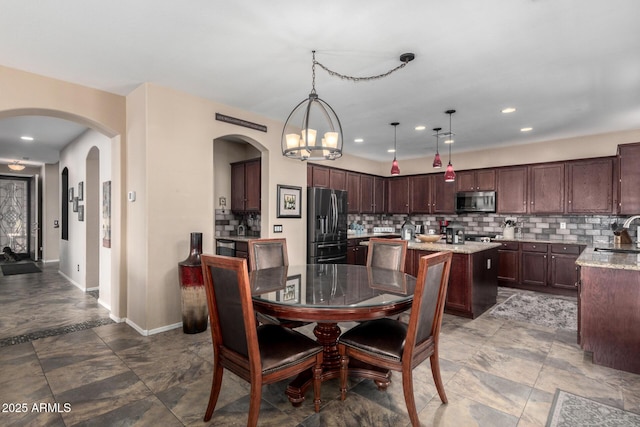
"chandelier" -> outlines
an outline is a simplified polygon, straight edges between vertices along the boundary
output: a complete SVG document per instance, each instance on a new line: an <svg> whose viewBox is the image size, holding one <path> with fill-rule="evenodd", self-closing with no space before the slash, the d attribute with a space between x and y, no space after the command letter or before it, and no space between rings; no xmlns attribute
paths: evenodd
<svg viewBox="0 0 640 427"><path fill-rule="evenodd" d="M21 171L25 169L25 166L19 163L19 161L15 161L12 163L8 164L8 168L11 170L16 171Z"/></svg>
<svg viewBox="0 0 640 427"><path fill-rule="evenodd" d="M300 102L292 111L285 122L281 139L282 155L289 158L303 160L334 160L341 157L343 153L343 138L342 125L333 108L318 96L315 87L315 68L317 64L331 75L356 82L378 79L386 76L403 67L415 58L414 53L406 53L400 56L401 65L385 73L379 75L366 77L355 77L343 75L329 69L315 60L315 49L312 53L312 88L308 97Z"/></svg>

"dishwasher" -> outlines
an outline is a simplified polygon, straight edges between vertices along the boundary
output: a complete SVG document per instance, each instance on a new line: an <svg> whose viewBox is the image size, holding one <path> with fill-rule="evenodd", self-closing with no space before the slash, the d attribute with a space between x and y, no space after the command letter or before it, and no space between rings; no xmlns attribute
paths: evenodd
<svg viewBox="0 0 640 427"><path fill-rule="evenodd" d="M234 240L224 239L216 239L216 254L219 255L235 257L236 253L235 242Z"/></svg>

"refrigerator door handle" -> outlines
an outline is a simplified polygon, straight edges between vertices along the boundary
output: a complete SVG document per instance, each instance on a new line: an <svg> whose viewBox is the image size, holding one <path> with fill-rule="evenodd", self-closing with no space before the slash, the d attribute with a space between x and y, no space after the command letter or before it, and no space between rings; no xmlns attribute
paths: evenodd
<svg viewBox="0 0 640 427"><path fill-rule="evenodd" d="M346 243L335 243L331 244L319 244L318 243L317 248L320 249L335 247L346 246Z"/></svg>

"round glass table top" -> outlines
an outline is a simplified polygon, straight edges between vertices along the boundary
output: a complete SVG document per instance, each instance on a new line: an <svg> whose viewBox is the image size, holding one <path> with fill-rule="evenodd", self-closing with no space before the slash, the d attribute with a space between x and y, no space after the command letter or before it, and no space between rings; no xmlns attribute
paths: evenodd
<svg viewBox="0 0 640 427"><path fill-rule="evenodd" d="M249 274L254 305L261 303L272 307L279 306L284 309L289 308L308 309L371 309L401 305L405 308L412 302L416 281L415 277L399 271L348 264L310 264L287 266L253 271Z"/></svg>

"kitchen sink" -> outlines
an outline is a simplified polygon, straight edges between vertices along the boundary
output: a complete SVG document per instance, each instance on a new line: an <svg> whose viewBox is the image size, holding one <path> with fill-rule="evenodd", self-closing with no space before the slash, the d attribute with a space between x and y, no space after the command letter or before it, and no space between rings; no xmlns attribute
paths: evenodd
<svg viewBox="0 0 640 427"><path fill-rule="evenodd" d="M622 253L640 254L640 248L638 249L624 248L600 248L596 247L593 251L601 252Z"/></svg>

